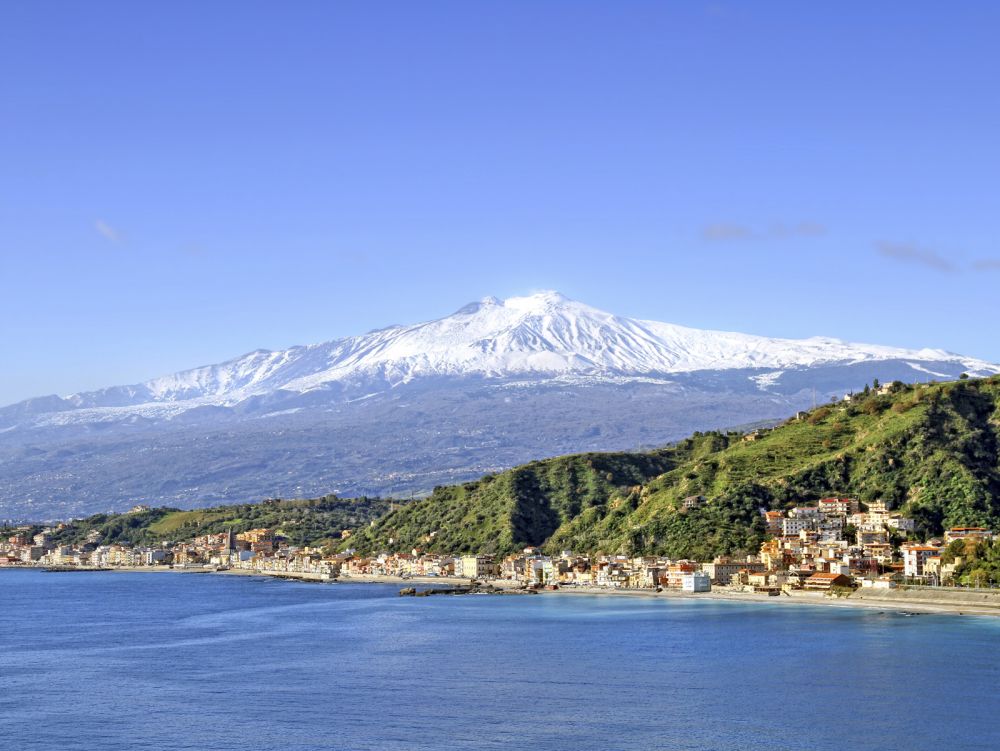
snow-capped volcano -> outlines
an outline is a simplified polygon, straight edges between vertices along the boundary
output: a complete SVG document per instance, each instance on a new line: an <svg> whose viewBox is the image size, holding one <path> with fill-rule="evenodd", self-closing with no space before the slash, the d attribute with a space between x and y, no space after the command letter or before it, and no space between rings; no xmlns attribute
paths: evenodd
<svg viewBox="0 0 1000 751"><path fill-rule="evenodd" d="M990 364L962 358L940 350L912 350L848 343L822 337L798 341L688 328L671 324L619 317L567 298L556 292L544 292L505 300L489 297L466 306L450 316L426 323L385 329L368 335L323 345L329 367L288 382L285 387L300 390L328 381L378 373L394 384L427 375L479 375L494 377L528 374L556 375L574 373L594 375L668 373L745 368L785 368L835 362L856 362L894 358L939 361L963 360L972 371L992 372Z"/></svg>
<svg viewBox="0 0 1000 751"><path fill-rule="evenodd" d="M164 412L175 413L183 404L231 406L246 399L280 390L302 393L336 384L376 384L391 387L429 376L480 376L485 378L583 376L637 376L748 369L784 369L893 360L913 361L914 373L927 371L926 363L959 363L974 376L998 372L995 365L939 350L907 350L883 346L847 343L827 338L792 340L696 329L658 322L620 317L567 298L556 292L546 292L503 300L490 297L464 307L448 317L414 325L390 327L359 336L276 351L258 351L218 365L197 368L136 385L74 395L66 399L67 407L88 408L165 405Z"/></svg>
<svg viewBox="0 0 1000 751"><path fill-rule="evenodd" d="M83 508L98 503L123 504L138 498L192 502L272 495L305 495L326 492L402 492L475 475L540 456L579 451L658 445L698 430L780 418L819 399L842 394L872 381L942 379L1000 373L996 365L938 350L909 350L820 338L792 340L697 329L617 316L549 292L505 299L486 298L435 321L382 329L358 336L276 351L257 351L221 364L193 369L142 383L59 397L43 397L0 409L0 512L18 498L19 507L38 508L57 503Z"/></svg>

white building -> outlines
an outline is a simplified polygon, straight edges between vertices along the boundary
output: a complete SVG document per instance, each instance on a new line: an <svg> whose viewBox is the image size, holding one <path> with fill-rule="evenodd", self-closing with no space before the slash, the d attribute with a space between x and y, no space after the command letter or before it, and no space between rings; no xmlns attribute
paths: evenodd
<svg viewBox="0 0 1000 751"><path fill-rule="evenodd" d="M878 578L876 579L863 579L859 582L863 588L884 589L891 589L896 588L896 583L888 578Z"/></svg>
<svg viewBox="0 0 1000 751"><path fill-rule="evenodd" d="M911 532L915 531L915 520L911 518L907 518L900 515L894 514L887 518L886 524L891 528L906 532Z"/></svg>
<svg viewBox="0 0 1000 751"><path fill-rule="evenodd" d="M682 575L682 591L689 592L707 592L711 591L711 578L707 572L698 571Z"/></svg>
<svg viewBox="0 0 1000 751"><path fill-rule="evenodd" d="M850 499L840 498L826 498L819 501L818 506L822 514L831 515L840 515L845 516L855 510L856 503Z"/></svg>
<svg viewBox="0 0 1000 751"><path fill-rule="evenodd" d="M142 555L144 565L156 565L164 563L168 560L168 551L160 549L146 550Z"/></svg>
<svg viewBox="0 0 1000 751"><path fill-rule="evenodd" d="M812 506L798 506L791 509L789 513L790 516L798 518L818 518L820 515L820 511L818 507Z"/></svg>
<svg viewBox="0 0 1000 751"><path fill-rule="evenodd" d="M801 531L813 529L816 523L815 518L790 517L782 519L782 535L788 537L798 535Z"/></svg>
<svg viewBox="0 0 1000 751"><path fill-rule="evenodd" d="M935 546L913 543L915 544L904 544L900 548L904 564L904 575L908 577L920 577L924 576L924 567L927 559L940 554L940 548Z"/></svg>

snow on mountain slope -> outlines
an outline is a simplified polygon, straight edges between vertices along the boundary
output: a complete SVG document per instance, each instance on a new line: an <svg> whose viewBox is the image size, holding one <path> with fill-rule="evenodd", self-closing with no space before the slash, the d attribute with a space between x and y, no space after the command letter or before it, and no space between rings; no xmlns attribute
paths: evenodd
<svg viewBox="0 0 1000 751"><path fill-rule="evenodd" d="M64 518L134 505L139 499L156 504L200 505L268 497L307 497L332 492L344 495L407 494L473 478L543 456L660 446L694 432L771 422L878 380L924 381L1000 372L999 366L937 350L907 350L824 339L788 340L696 329L612 315L550 292L500 301L490 297L439 320L408 326L395 326L354 337L278 351L256 351L236 359L136 384L61 397L40 397L0 409L0 511L6 519Z"/></svg>
<svg viewBox="0 0 1000 751"><path fill-rule="evenodd" d="M690 328L664 323L619 317L566 298L554 291L502 300L491 297L466 306L448 317L420 324L391 327L355 337L272 352L257 351L225 363L193 369L132 386L116 387L66 397L61 411L81 411L108 410L118 413L145 406L150 416L169 416L196 406L231 406L251 397L279 391L305 392L339 383L358 384L371 381L390 387L428 376L553 377L576 374L597 377L641 376L741 369L788 369L895 359L919 361L913 370L927 373L926 362L960 362L974 376L1000 372L998 366L939 350L910 350L817 337L800 341ZM765 375L759 383L770 383Z"/></svg>
<svg viewBox="0 0 1000 751"><path fill-rule="evenodd" d="M824 337L799 341L694 329L663 323L618 317L548 291L528 297L516 297L501 301L492 298L467 306L451 316L428 323L388 329L353 340L331 360L329 368L289 382L288 388L301 389L363 373L383 373L392 384L427 375L470 375L501 376L548 373L626 374L691 372L701 370L802 367L835 362L849 363L885 359L966 361L971 370L995 372L994 366L937 350L914 351L873 345L851 344Z"/></svg>

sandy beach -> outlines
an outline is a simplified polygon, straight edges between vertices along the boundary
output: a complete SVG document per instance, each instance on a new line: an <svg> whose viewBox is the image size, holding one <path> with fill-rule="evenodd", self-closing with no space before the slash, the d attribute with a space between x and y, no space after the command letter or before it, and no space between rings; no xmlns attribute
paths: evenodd
<svg viewBox="0 0 1000 751"><path fill-rule="evenodd" d="M910 593L902 590L890 590L887 597L879 597L877 593L860 591L849 597L833 597L817 592L799 592L777 596L740 592L718 587L707 593L691 593L674 590L629 589L564 585L555 590L549 589L537 590L538 595L550 597L576 595L653 598L658 599L717 600L759 604L766 606L797 605L846 608L913 613L1000 616L1000 590L985 595L973 591L962 595L987 598L979 602L959 602L929 601L928 598L941 597L944 593L919 593L907 598ZM408 587L425 586L453 587L468 586L471 580L458 577L410 577L367 575L337 578L335 583L375 583L399 585ZM317 580L315 575L230 570L217 573L225 574L268 575L289 578ZM502 590L518 590L522 587L516 582L501 579L483 582Z"/></svg>
<svg viewBox="0 0 1000 751"><path fill-rule="evenodd" d="M859 597L857 593L850 597L833 597L817 592L807 592L803 591L777 596L736 591L717 587L710 592L692 593L673 590L619 589L612 588L563 586L556 590L541 590L542 595L580 595L629 596L661 599L716 600L760 604L766 606L778 606L795 605L848 608L884 611L962 615L983 615L1000 616L1000 592L993 594L989 604L970 603L932 602L916 597L908 599L902 596L889 599Z"/></svg>
<svg viewBox="0 0 1000 751"><path fill-rule="evenodd" d="M556 589L537 590L536 594L542 596L600 596L727 601L758 604L764 606L792 606L796 605L847 608L920 614L939 614L973 616L1000 616L1000 590L865 590L859 590L849 597L828 596L822 593L801 591L779 596L742 592L716 587L710 592L694 593L671 590L632 589L563 585ZM209 568L178 568L167 566L141 566L98 570L107 572L200 574L232 576L266 577L329 584L365 583L398 585L402 587L468 587L471 580L459 577L409 577L376 575L344 576L329 580L315 573L264 571L240 569L217 570ZM508 580L490 580L483 583L500 590L514 591L522 589L518 583Z"/></svg>

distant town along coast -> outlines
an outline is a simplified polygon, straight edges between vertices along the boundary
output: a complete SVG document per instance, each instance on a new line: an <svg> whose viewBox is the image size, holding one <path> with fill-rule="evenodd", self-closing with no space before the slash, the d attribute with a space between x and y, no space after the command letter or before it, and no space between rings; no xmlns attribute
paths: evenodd
<svg viewBox="0 0 1000 751"><path fill-rule="evenodd" d="M291 546L270 528L204 535L183 543L156 546L100 545L93 540L80 545L55 545L50 541L58 528L38 532L14 531L1 546L0 566L35 567L58 571L146 571L229 572L323 581L413 582L473 586L476 592L559 590L618 593L671 593L780 596L823 595L846 599L859 592L855 600L891 607L930 606L934 610L1000 613L1000 590L991 589L992 582L975 582L973 587L953 588L968 552L997 545L993 531L978 526L948 529L942 539L894 544L898 532L912 531L914 522L875 503L862 512L856 499L826 498L814 506L797 506L787 513L764 512L768 529L774 532L757 554L738 558L723 556L703 562L654 556L561 553L550 556L533 547L500 559L485 554L445 555L419 552L361 555L352 550L333 553L308 546ZM854 526L857 541L850 543L842 533ZM704 498L692 497L687 504L704 503Z"/></svg>
<svg viewBox="0 0 1000 751"><path fill-rule="evenodd" d="M988 609L996 599L993 588L1000 583L1000 543L994 539L1000 505L1000 461L995 426L1000 409L1000 377L928 385L874 384L839 401L798 414L777 427L744 433L707 432L653 452L582 454L535 462L472 482L437 488L426 499L404 500L326 498L267 502L183 511L138 505L125 514L104 514L57 524L7 524L0 542L0 566L77 570L153 570L238 572L330 581L382 581L483 582L505 589L746 596L781 600L874 601Z"/></svg>

